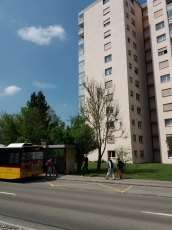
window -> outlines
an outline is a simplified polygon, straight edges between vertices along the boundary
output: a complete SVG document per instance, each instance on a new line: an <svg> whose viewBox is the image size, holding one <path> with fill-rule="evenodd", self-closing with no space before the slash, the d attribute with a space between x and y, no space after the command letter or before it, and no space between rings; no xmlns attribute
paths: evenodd
<svg viewBox="0 0 172 230"><path fill-rule="evenodd" d="M113 114L113 107L107 107L106 109L106 113L107 115L112 114Z"/></svg>
<svg viewBox="0 0 172 230"><path fill-rule="evenodd" d="M109 30L110 31L106 31L104 34L104 38L107 38L111 36L111 31Z"/></svg>
<svg viewBox="0 0 172 230"><path fill-rule="evenodd" d="M83 108L85 105L85 100L84 96L80 96L79 99L79 108Z"/></svg>
<svg viewBox="0 0 172 230"><path fill-rule="evenodd" d="M171 88L166 89L162 90L162 97L171 96L172 95Z"/></svg>
<svg viewBox="0 0 172 230"><path fill-rule="evenodd" d="M159 69L163 69L169 67L169 63L167 59L166 61L160 62L159 65Z"/></svg>
<svg viewBox="0 0 172 230"><path fill-rule="evenodd" d="M157 43L159 43L165 40L166 40L166 34L164 34L157 37Z"/></svg>
<svg viewBox="0 0 172 230"><path fill-rule="evenodd" d="M141 115L141 108L137 107L137 114Z"/></svg>
<svg viewBox="0 0 172 230"><path fill-rule="evenodd" d="M168 12L168 18L171 18L172 16L172 10L171 8Z"/></svg>
<svg viewBox="0 0 172 230"><path fill-rule="evenodd" d="M166 112L171 111L172 109L172 103L167 103L169 104L163 104L163 111Z"/></svg>
<svg viewBox="0 0 172 230"><path fill-rule="evenodd" d="M168 151L168 157L171 158L172 158L172 153Z"/></svg>
<svg viewBox="0 0 172 230"><path fill-rule="evenodd" d="M112 80L110 81L105 82L105 88L108 89L106 88L111 88L112 86Z"/></svg>
<svg viewBox="0 0 172 230"><path fill-rule="evenodd" d="M127 30L130 31L130 28L128 24L127 26Z"/></svg>
<svg viewBox="0 0 172 230"><path fill-rule="evenodd" d="M111 122L107 122L107 128L114 128L114 121L109 121Z"/></svg>
<svg viewBox="0 0 172 230"><path fill-rule="evenodd" d="M106 14L110 13L110 7L107 7L107 8L103 10L103 15L108 15Z"/></svg>
<svg viewBox="0 0 172 230"><path fill-rule="evenodd" d="M107 94L106 96L108 100L113 100L113 94Z"/></svg>
<svg viewBox="0 0 172 230"><path fill-rule="evenodd" d="M135 112L134 111L134 105L131 105L131 111Z"/></svg>
<svg viewBox="0 0 172 230"><path fill-rule="evenodd" d="M135 121L136 120L132 119L132 125L135 126Z"/></svg>
<svg viewBox="0 0 172 230"><path fill-rule="evenodd" d="M108 151L108 157L113 158L115 158L115 151Z"/></svg>
<svg viewBox="0 0 172 230"><path fill-rule="evenodd" d="M172 118L170 119L165 119L165 126L168 127L172 126Z"/></svg>
<svg viewBox="0 0 172 230"><path fill-rule="evenodd" d="M110 26L110 19L108 19L103 22L104 27L108 26L109 24Z"/></svg>
<svg viewBox="0 0 172 230"><path fill-rule="evenodd" d="M137 150L134 150L134 157L137 158Z"/></svg>
<svg viewBox="0 0 172 230"><path fill-rule="evenodd" d="M140 150L140 158L145 158L144 154L144 150Z"/></svg>
<svg viewBox="0 0 172 230"><path fill-rule="evenodd" d="M131 6L131 12L134 16L135 14L135 12L133 8Z"/></svg>
<svg viewBox="0 0 172 230"><path fill-rule="evenodd" d="M132 34L135 39L136 37L136 32L132 30Z"/></svg>
<svg viewBox="0 0 172 230"><path fill-rule="evenodd" d="M134 53L134 59L137 63L138 62L138 58Z"/></svg>
<svg viewBox="0 0 172 230"><path fill-rule="evenodd" d="M109 55L105 57L105 63L106 63L112 60L112 55Z"/></svg>
<svg viewBox="0 0 172 230"><path fill-rule="evenodd" d="M84 17L84 13L82 13L82 14L78 16L78 21L82 20Z"/></svg>
<svg viewBox="0 0 172 230"><path fill-rule="evenodd" d="M161 76L161 83L164 83L170 81L170 74L165 75Z"/></svg>
<svg viewBox="0 0 172 230"><path fill-rule="evenodd" d="M126 6L128 7L128 3L129 2L125 1Z"/></svg>
<svg viewBox="0 0 172 230"><path fill-rule="evenodd" d="M130 3L131 1L134 5L134 0L130 0Z"/></svg>
<svg viewBox="0 0 172 230"><path fill-rule="evenodd" d="M83 50L84 48L84 43L80 44L78 47L79 51Z"/></svg>
<svg viewBox="0 0 172 230"><path fill-rule="evenodd" d="M107 43L104 45L104 49L105 51L111 48L111 42L108 42L110 43Z"/></svg>
<svg viewBox="0 0 172 230"><path fill-rule="evenodd" d="M137 94L136 92L136 100L140 101L140 94Z"/></svg>
<svg viewBox="0 0 172 230"><path fill-rule="evenodd" d="M111 0L103 0L103 4L105 4Z"/></svg>
<svg viewBox="0 0 172 230"><path fill-rule="evenodd" d="M109 136L107 139L107 143L109 144L111 144L115 143L115 136L111 135L113 136Z"/></svg>
<svg viewBox="0 0 172 230"><path fill-rule="evenodd" d="M131 56L131 52L132 51L128 50L128 55Z"/></svg>
<svg viewBox="0 0 172 230"><path fill-rule="evenodd" d="M133 64L129 63L129 68L132 69L132 65Z"/></svg>
<svg viewBox="0 0 172 230"><path fill-rule="evenodd" d="M112 67L111 67L107 69L105 69L105 76L112 74Z"/></svg>
<svg viewBox="0 0 172 230"><path fill-rule="evenodd" d="M130 19L129 18L129 15L126 11L126 18Z"/></svg>
<svg viewBox="0 0 172 230"><path fill-rule="evenodd" d="M130 83L133 83L133 80L131 76L130 79Z"/></svg>
<svg viewBox="0 0 172 230"><path fill-rule="evenodd" d="M156 25L156 30L163 29L161 28L165 27L164 21L161 22L157 24Z"/></svg>
<svg viewBox="0 0 172 230"><path fill-rule="evenodd" d="M143 136L139 136L139 143L143 143Z"/></svg>
<svg viewBox="0 0 172 230"><path fill-rule="evenodd" d="M161 0L154 0L153 2L153 6L155 6L161 3L163 1Z"/></svg>
<svg viewBox="0 0 172 230"><path fill-rule="evenodd" d="M135 86L139 88L139 81L135 80Z"/></svg>
<svg viewBox="0 0 172 230"><path fill-rule="evenodd" d="M131 22L133 26L135 26L135 22L132 18L131 21Z"/></svg>
<svg viewBox="0 0 172 230"><path fill-rule="evenodd" d="M142 129L142 122L140 121L138 121L138 128L141 129Z"/></svg>
<svg viewBox="0 0 172 230"><path fill-rule="evenodd" d="M163 10L161 9L155 12L154 13L154 18L157 18L161 16L162 14L163 16Z"/></svg>
<svg viewBox="0 0 172 230"><path fill-rule="evenodd" d="M130 38L128 36L127 40L129 44L130 42Z"/></svg>
<svg viewBox="0 0 172 230"><path fill-rule="evenodd" d="M138 76L138 68L135 67L134 73L135 72Z"/></svg>
<svg viewBox="0 0 172 230"><path fill-rule="evenodd" d="M130 90L130 96L133 97L133 92L134 91Z"/></svg>
<svg viewBox="0 0 172 230"><path fill-rule="evenodd" d="M161 56L167 53L167 47L163 47L165 48L158 49L158 56Z"/></svg>
<svg viewBox="0 0 172 230"><path fill-rule="evenodd" d="M133 47L136 51L137 49L137 44L133 42Z"/></svg>
<svg viewBox="0 0 172 230"><path fill-rule="evenodd" d="M133 141L136 141L136 135L133 135Z"/></svg>

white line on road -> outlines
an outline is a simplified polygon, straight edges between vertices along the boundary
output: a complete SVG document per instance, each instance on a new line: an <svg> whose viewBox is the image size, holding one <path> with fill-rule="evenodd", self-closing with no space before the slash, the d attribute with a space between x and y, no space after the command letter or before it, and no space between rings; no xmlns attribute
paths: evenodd
<svg viewBox="0 0 172 230"><path fill-rule="evenodd" d="M0 193L1 194L3 194L15 196L17 195L13 193L1 192Z"/></svg>
<svg viewBox="0 0 172 230"><path fill-rule="evenodd" d="M36 230L34 229L26 228L21 226L12 224L5 222L0 221L0 224L9 225L7 226L14 227L27 230Z"/></svg>
<svg viewBox="0 0 172 230"><path fill-rule="evenodd" d="M141 211L144 213L155 215L159 215L172 217L172 214L159 213L151 212Z"/></svg>

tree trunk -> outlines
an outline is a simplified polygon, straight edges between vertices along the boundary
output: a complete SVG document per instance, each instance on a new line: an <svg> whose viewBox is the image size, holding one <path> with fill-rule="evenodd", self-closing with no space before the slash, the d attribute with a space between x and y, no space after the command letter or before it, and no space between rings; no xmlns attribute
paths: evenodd
<svg viewBox="0 0 172 230"><path fill-rule="evenodd" d="M97 171L100 171L101 167L101 158L102 160L101 152L101 148L99 148L98 151L98 160L97 167Z"/></svg>

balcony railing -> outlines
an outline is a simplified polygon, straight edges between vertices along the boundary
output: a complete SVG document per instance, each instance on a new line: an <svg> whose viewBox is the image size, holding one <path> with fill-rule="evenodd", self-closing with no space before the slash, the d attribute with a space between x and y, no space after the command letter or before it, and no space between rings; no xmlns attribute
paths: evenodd
<svg viewBox="0 0 172 230"><path fill-rule="evenodd" d="M79 30L78 35L82 37L83 39L84 35L84 29L83 28Z"/></svg>

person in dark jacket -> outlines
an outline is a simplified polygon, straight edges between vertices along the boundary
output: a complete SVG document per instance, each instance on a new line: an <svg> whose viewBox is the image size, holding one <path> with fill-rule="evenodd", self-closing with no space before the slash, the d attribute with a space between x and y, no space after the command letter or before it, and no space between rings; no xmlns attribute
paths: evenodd
<svg viewBox="0 0 172 230"><path fill-rule="evenodd" d="M86 170L86 171L89 175L90 177L91 175L88 169L88 159L87 154L84 154L83 165L83 175L81 176L84 176L85 168Z"/></svg>
<svg viewBox="0 0 172 230"><path fill-rule="evenodd" d="M58 166L57 159L55 157L53 164L53 176L55 173L57 177L58 176L57 171L58 173Z"/></svg>
<svg viewBox="0 0 172 230"><path fill-rule="evenodd" d="M118 163L117 164L118 169L119 179L122 179L123 177L122 172L123 166L124 168L124 163L119 159L121 158L117 158Z"/></svg>
<svg viewBox="0 0 172 230"><path fill-rule="evenodd" d="M110 174L111 172L113 180L115 180L114 171L114 165L111 159L110 158L109 156L108 159L108 171L106 175L106 177L107 181Z"/></svg>

